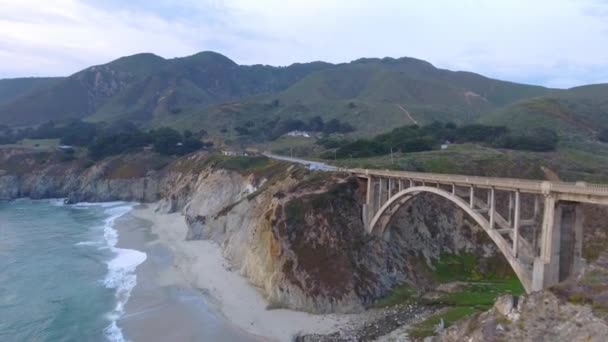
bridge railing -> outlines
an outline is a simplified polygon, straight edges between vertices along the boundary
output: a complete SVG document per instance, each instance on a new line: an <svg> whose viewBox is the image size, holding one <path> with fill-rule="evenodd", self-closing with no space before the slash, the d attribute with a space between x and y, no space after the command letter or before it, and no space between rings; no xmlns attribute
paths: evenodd
<svg viewBox="0 0 608 342"><path fill-rule="evenodd" d="M483 188L492 188L510 190L517 190L534 193L542 193L557 192L584 195L608 197L608 185L582 182L565 182L543 181L507 178L455 175L448 175L444 174L415 172L361 169L351 169L347 172L364 175L392 178L410 179L414 181L447 184L451 184L465 186L473 186Z"/></svg>

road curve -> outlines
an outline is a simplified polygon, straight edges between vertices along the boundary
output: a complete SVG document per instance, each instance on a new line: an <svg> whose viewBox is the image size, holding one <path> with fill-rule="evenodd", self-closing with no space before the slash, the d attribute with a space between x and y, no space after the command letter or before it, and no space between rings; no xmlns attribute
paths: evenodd
<svg viewBox="0 0 608 342"><path fill-rule="evenodd" d="M310 170L333 171L331 172L339 171L340 168L323 163L319 162L311 161L298 158L275 155L270 153L263 153L263 155L269 158L279 160L295 163L301 164L307 166Z"/></svg>

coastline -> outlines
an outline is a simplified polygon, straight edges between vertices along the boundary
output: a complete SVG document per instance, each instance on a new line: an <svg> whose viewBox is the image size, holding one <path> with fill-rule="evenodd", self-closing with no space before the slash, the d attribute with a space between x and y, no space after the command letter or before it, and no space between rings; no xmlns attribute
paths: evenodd
<svg viewBox="0 0 608 342"><path fill-rule="evenodd" d="M133 240L133 224L124 224L130 217L139 220L139 229L148 229L151 234L144 246L146 252L153 251L147 261L137 268L138 280L132 296L127 305L126 312L120 323L125 327L125 336L132 338L134 321L144 321L136 317L141 314L143 307L138 298L142 295L141 291L145 291L146 266L156 261L164 265L157 278L158 284L163 287L172 287L192 291L204 298L205 303L219 314L226 323L249 334L250 340L280 341L291 341L297 334L324 333L331 333L352 322L358 315L331 314L327 315L316 315L284 309L267 310L267 303L260 292L243 277L230 269L229 262L223 257L221 249L215 242L204 240L186 241L187 226L184 217L180 213L162 214L154 212L154 204L137 206L120 222L117 228L120 236L119 246L124 244L130 248L139 243ZM155 248L166 252L164 259L153 256L163 252L154 252Z"/></svg>
<svg viewBox="0 0 608 342"><path fill-rule="evenodd" d="M198 291L190 286L173 267L173 255L151 230L152 222L132 215L133 210L116 220L115 228L119 234L117 247L139 250L149 257L135 269L136 283L124 308L124 313L118 321L118 325L126 341L192 341L215 340L237 342L260 341L256 336L251 336L232 324L219 314L219 310Z"/></svg>

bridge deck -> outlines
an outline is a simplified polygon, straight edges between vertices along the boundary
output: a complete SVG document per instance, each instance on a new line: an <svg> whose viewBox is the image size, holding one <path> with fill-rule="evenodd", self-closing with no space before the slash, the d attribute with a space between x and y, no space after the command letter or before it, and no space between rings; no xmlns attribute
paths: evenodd
<svg viewBox="0 0 608 342"><path fill-rule="evenodd" d="M421 182L448 184L452 184L458 186L472 186L480 188L493 188L499 190L518 190L523 192L539 194L556 193L563 194L563 199L591 203L608 204L608 185L582 182L566 182L544 181L507 178L472 176L399 171L360 169L349 169L348 172L364 176L374 176L388 178L406 179Z"/></svg>

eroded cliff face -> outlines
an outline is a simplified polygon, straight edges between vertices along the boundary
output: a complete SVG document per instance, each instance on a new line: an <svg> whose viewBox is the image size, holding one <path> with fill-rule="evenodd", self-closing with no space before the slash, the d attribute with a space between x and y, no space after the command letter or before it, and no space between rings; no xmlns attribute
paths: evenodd
<svg viewBox="0 0 608 342"><path fill-rule="evenodd" d="M93 163L82 160L61 161L64 155L60 153L17 148L0 148L0 199L11 199L21 197L28 197L36 199L45 198L68 198L71 202L88 201L96 202L118 200L148 202L158 200L160 196L160 185L162 178L162 173L157 172L170 160L153 154L139 154L110 158L97 163Z"/></svg>
<svg viewBox="0 0 608 342"><path fill-rule="evenodd" d="M448 203L431 196L422 196L400 211L386 237L375 237L366 233L361 217L365 186L356 178L345 174L312 172L293 166L273 161L267 165L255 168L235 171L210 162L200 173L176 176L166 175L171 182L158 207L162 211L180 211L185 215L190 228L188 239L212 239L219 243L233 267L263 291L271 306L284 307L318 313L360 311L398 284L406 282L416 287L429 288L434 285L429 269L442 252L453 253L469 252L491 257L494 263L507 263L501 257L497 257L495 248L480 228L467 220L463 214Z"/></svg>
<svg viewBox="0 0 608 342"><path fill-rule="evenodd" d="M173 160L146 153L110 158L90 166L79 161L62 162L50 154L0 151L0 192L0 198L33 197L66 197L73 202L122 200L158 203L157 210L164 212L182 212L189 225L188 239L212 239L220 245L233 267L263 291L271 306L284 307L318 313L360 311L398 284L406 282L415 287L429 288L434 285L429 269L442 252L455 253L467 252L493 258L494 262L504 262L496 253L496 249L479 227L468 221L465 215L449 203L431 195L418 197L398 213L385 236L378 237L366 234L361 216L365 185L358 179L347 174L314 172L281 162L262 158L226 158L199 153Z"/></svg>

